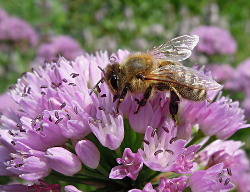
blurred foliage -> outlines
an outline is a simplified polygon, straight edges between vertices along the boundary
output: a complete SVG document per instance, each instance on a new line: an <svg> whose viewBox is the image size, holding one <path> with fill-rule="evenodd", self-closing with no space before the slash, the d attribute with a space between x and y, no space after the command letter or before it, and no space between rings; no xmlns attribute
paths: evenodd
<svg viewBox="0 0 250 192"><path fill-rule="evenodd" d="M213 0L190 1L180 0L157 0L153 1L133 0L109 0L105 1L97 0L27 0L23 1L17 0L0 0L0 5L9 15L18 17L30 23L35 29L39 35L40 39L40 44L49 34L67 34L78 40L86 52L93 52L100 49L106 49L112 52L118 49L139 50L146 50L154 46L162 43L171 38L181 34L185 24L185 19L190 18L197 17L201 20L201 24L207 24L205 10L208 4L212 2L217 4L219 8L219 16L226 22L224 27L231 31L238 44L238 49L231 63L234 66L246 59L249 55L250 45L250 39L249 35L250 29L250 17L249 13L250 7L250 2L246 0L233 1ZM24 53L14 49L11 53L12 57L6 54L0 53L0 63L5 70L0 78L0 92L5 91L7 87L15 82L22 72L29 70L30 64L36 55L36 50L29 50ZM193 28L189 28L187 33ZM238 98L234 94L233 98ZM243 96L241 94L238 99Z"/></svg>
<svg viewBox="0 0 250 192"><path fill-rule="evenodd" d="M31 24L41 36L45 36L50 33L57 34L67 34L78 40L86 51L90 52L99 49L108 49L113 52L119 48L126 48L130 50L146 49L159 44L175 36L179 29L183 16L182 12L185 7L188 11L187 16L191 17L196 16L204 17L204 10L208 3L213 2L207 0L195 1L173 0L160 1L160 0L153 1L133 0L135 1L113 0L104 1L96 0L55 0L51 1L47 0L27 0L23 1L15 0L9 0L7 1L1 0L0 5L11 15L22 18ZM250 7L250 2L246 0L242 0L233 2L219 0L214 2L218 4L220 11L220 16L226 20L229 24L228 28L236 39L238 43L238 50L235 60L234 65L236 65L247 57L250 46L250 39L248 36L250 29L249 11ZM164 30L161 34L154 30L155 23L163 26ZM203 23L207 23L204 19Z"/></svg>

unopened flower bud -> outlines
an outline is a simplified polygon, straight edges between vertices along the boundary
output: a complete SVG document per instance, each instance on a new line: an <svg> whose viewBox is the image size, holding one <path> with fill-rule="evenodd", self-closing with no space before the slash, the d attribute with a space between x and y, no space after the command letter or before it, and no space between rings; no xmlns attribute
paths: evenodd
<svg viewBox="0 0 250 192"><path fill-rule="evenodd" d="M68 176L71 176L80 171L82 167L82 164L80 160L76 155L61 147L52 147L54 148L49 148L46 152L46 156L48 159L48 163L50 167L56 171Z"/></svg>
<svg viewBox="0 0 250 192"><path fill-rule="evenodd" d="M89 167L93 169L97 168L98 165L100 160L100 153L97 147L91 141L87 140L82 140L78 142L75 147L76 152L79 158L81 159L82 163Z"/></svg>

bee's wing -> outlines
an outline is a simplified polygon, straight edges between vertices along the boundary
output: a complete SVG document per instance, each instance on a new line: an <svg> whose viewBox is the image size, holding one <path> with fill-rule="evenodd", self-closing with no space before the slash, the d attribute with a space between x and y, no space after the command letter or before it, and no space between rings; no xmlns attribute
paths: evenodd
<svg viewBox="0 0 250 192"><path fill-rule="evenodd" d="M163 82L167 82L177 84L188 87L196 89L211 90L219 90L223 87L210 77L208 76L207 76L201 72L196 70L192 68L186 67L182 65L165 65L153 71L145 77L145 80L153 80Z"/></svg>
<svg viewBox="0 0 250 192"><path fill-rule="evenodd" d="M197 35L184 35L170 40L157 47L155 47L151 50L147 51L147 53L149 53L155 57L155 58L164 60L175 61L181 61L186 59L191 56L191 52L196 45L198 44L199 38Z"/></svg>

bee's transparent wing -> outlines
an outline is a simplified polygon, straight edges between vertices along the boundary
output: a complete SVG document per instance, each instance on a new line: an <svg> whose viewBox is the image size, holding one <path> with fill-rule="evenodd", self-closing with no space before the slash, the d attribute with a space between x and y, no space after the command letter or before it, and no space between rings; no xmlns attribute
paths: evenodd
<svg viewBox="0 0 250 192"><path fill-rule="evenodd" d="M199 38L197 35L184 35L170 40L157 47L155 47L151 50L147 51L147 53L149 53L155 57L155 58L164 60L175 61L181 61L186 59L191 56L191 52L196 45L198 44Z"/></svg>
<svg viewBox="0 0 250 192"><path fill-rule="evenodd" d="M184 86L196 89L211 90L219 90L223 87L210 77L208 76L207 76L201 72L196 70L192 68L186 67L182 65L165 65L153 71L145 77L145 80L153 80L178 84Z"/></svg>

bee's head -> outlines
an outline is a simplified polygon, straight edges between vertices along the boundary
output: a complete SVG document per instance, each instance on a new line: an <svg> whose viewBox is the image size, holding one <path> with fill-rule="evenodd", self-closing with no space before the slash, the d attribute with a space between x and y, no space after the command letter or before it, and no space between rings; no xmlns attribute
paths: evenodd
<svg viewBox="0 0 250 192"><path fill-rule="evenodd" d="M114 95L118 95L121 89L120 86L120 71L119 64L117 63L113 63L115 64L111 64L106 67L105 70L104 80L107 84Z"/></svg>

